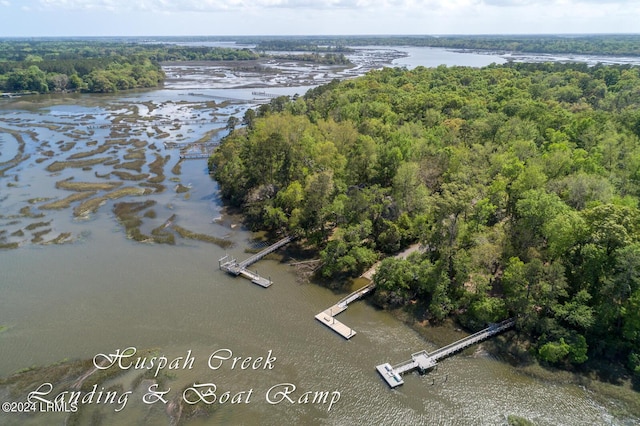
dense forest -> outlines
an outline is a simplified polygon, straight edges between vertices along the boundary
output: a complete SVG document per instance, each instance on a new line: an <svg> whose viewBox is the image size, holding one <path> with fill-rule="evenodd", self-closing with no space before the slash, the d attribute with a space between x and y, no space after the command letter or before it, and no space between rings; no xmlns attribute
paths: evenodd
<svg viewBox="0 0 640 426"><path fill-rule="evenodd" d="M320 86L295 99L279 98L244 115L244 127L234 129L208 161L226 201L242 208L253 228L299 235L317 249L323 265L318 274L334 282L357 276L379 259L384 259L375 278L374 302L384 307L405 307L436 323L452 316L471 330L516 315L518 329L530 342L532 351L544 362L565 366L583 364L589 357L620 361L640 375L640 69L628 66L594 66L548 63L495 65L484 68L449 67L378 70L359 78ZM424 248L404 261L387 256L417 242Z"/></svg>

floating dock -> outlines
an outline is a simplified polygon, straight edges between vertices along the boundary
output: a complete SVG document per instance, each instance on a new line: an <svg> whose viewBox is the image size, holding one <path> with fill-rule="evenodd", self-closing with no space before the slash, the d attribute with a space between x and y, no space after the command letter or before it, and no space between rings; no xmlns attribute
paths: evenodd
<svg viewBox="0 0 640 426"><path fill-rule="evenodd" d="M335 316L347 309L348 304L363 297L374 289L374 284L372 283L359 289L342 299L337 303L329 308L316 315L315 318L323 324L331 329L346 339L349 339L357 333L352 329L334 318Z"/></svg>
<svg viewBox="0 0 640 426"><path fill-rule="evenodd" d="M485 340L509 329L515 325L515 318L511 318L497 324L494 324L483 330L452 343L431 353L424 351L418 352L411 355L411 359L400 364L392 366L388 363L377 365L376 369L381 376L392 389L405 383L400 375L416 369L422 374L436 366L438 361L470 346Z"/></svg>
<svg viewBox="0 0 640 426"><path fill-rule="evenodd" d="M219 260L219 268L231 275L238 276L242 276L248 279L253 283L265 288L269 287L273 283L269 277L269 279L262 277L256 272L246 269L251 265L276 250L292 241L293 237L288 236L262 250L258 253L241 262L237 262L236 258L230 258L226 255Z"/></svg>

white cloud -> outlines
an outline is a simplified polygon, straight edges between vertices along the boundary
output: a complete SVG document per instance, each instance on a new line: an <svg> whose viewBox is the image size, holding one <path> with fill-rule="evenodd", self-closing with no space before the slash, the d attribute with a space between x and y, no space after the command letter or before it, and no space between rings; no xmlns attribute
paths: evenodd
<svg viewBox="0 0 640 426"><path fill-rule="evenodd" d="M149 11L164 12L205 12L263 10L269 9L310 10L350 10L398 12L411 11L419 14L428 11L464 11L471 7L485 6L511 8L531 7L540 8L548 7L563 8L569 8L588 5L604 8L613 5L640 5L640 0L184 0L180 1L170 0L32 0L28 3L36 3L42 8L48 10L62 9L69 10ZM9 0L0 0L0 4L6 4Z"/></svg>
<svg viewBox="0 0 640 426"><path fill-rule="evenodd" d="M258 9L302 9L325 10L347 9L360 10L391 10L450 9L479 2L481 0L185 0L181 1L159 0L37 0L43 8L50 9L92 10L101 9L111 10L180 11L208 11ZM508 1L506 0L488 0L492 1Z"/></svg>

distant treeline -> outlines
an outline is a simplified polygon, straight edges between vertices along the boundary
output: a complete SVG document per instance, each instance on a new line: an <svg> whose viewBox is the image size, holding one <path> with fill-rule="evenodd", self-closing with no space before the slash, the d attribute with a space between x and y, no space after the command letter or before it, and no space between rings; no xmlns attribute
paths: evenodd
<svg viewBox="0 0 640 426"><path fill-rule="evenodd" d="M295 38L293 39L280 39L262 40L257 42L256 50L261 51L294 51L317 52L335 52L346 53L353 52L353 50L342 43L332 43L320 44L306 38L299 39Z"/></svg>
<svg viewBox="0 0 640 426"><path fill-rule="evenodd" d="M312 51L319 46L331 46L338 51L346 51L347 46L360 46L373 45L396 46L400 45L495 51L527 53L570 54L617 55L636 56L640 55L640 35L635 34L627 35L525 35L437 36L420 35L412 36L319 36L297 37L249 37L235 38L237 42L257 44L258 49L269 50L307 50Z"/></svg>
<svg viewBox="0 0 640 426"><path fill-rule="evenodd" d="M328 53L323 55L316 53L307 53L303 54L290 54L286 55L280 54L276 55L272 55L273 58L297 61L310 62L321 64L332 65L352 65L351 61L342 53L338 54Z"/></svg>
<svg viewBox="0 0 640 426"><path fill-rule="evenodd" d="M123 41L77 40L5 40L0 42L0 91L21 93L28 92L46 93L53 92L78 91L105 93L137 88L158 87L164 80L165 76L160 65L161 61L222 60L240 60L255 59L260 56L247 49L214 48L155 44L135 43Z"/></svg>
<svg viewBox="0 0 640 426"><path fill-rule="evenodd" d="M129 89L155 87L161 85L165 77L160 64L169 61L242 61L259 59L265 57L248 48L239 49L220 47L191 46L171 44L159 44L125 39L121 40L72 39L56 40L0 40L0 92L21 93L29 92L42 93L77 91L106 93ZM350 63L342 53L330 53L320 54L317 49L312 53L302 55L280 56L278 58L334 65L349 65Z"/></svg>

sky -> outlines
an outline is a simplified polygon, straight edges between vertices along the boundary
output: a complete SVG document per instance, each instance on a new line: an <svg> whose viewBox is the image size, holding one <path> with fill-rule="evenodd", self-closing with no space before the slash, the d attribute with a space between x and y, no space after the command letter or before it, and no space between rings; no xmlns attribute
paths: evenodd
<svg viewBox="0 0 640 426"><path fill-rule="evenodd" d="M247 35L320 35L423 34L434 35L457 34L551 34L640 33L640 0L0 0L0 37L114 36Z"/></svg>

